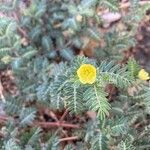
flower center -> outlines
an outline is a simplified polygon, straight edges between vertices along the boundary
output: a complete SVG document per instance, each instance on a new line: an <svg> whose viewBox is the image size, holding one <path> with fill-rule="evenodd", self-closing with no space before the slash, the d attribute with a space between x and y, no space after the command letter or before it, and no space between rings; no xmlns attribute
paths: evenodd
<svg viewBox="0 0 150 150"><path fill-rule="evenodd" d="M85 69L84 73L86 77L87 76L91 73L89 70L90 69Z"/></svg>

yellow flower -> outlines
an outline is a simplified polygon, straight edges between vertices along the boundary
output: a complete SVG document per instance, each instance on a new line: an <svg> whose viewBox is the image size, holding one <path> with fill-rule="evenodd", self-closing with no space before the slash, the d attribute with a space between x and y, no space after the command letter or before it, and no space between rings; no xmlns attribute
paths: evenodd
<svg viewBox="0 0 150 150"><path fill-rule="evenodd" d="M141 69L138 74L139 79L144 80L146 80L150 79L149 73L147 72L143 69Z"/></svg>
<svg viewBox="0 0 150 150"><path fill-rule="evenodd" d="M87 84L93 84L95 82L96 78L96 69L93 65L89 64L83 64L83 66L82 64L78 70L77 69L77 74L81 83L85 84L89 83Z"/></svg>

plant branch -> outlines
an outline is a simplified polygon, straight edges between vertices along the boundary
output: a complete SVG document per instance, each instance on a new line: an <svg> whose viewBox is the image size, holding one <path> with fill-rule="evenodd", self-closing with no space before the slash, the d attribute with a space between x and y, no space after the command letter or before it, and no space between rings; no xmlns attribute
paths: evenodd
<svg viewBox="0 0 150 150"><path fill-rule="evenodd" d="M60 122L64 120L64 119L68 113L69 112L67 108L60 119Z"/></svg>
<svg viewBox="0 0 150 150"><path fill-rule="evenodd" d="M79 138L76 136L72 137L68 137L60 139L59 138L59 142L70 141L74 140L78 140Z"/></svg>
<svg viewBox="0 0 150 150"><path fill-rule="evenodd" d="M81 128L77 125L66 123L61 122L57 121L59 122L37 122L36 124L44 128L55 127L59 127L72 128Z"/></svg>
<svg viewBox="0 0 150 150"><path fill-rule="evenodd" d="M6 116L0 116L0 123L6 123L10 118Z"/></svg>

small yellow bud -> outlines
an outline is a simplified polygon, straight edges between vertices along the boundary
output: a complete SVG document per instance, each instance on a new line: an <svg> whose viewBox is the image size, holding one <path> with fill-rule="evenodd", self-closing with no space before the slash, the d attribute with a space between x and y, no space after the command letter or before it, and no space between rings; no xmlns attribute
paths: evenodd
<svg viewBox="0 0 150 150"><path fill-rule="evenodd" d="M89 64L83 64L83 66L82 64L78 70L77 69L77 74L81 83L86 84L93 84L95 82L96 78L96 69L93 65Z"/></svg>
<svg viewBox="0 0 150 150"><path fill-rule="evenodd" d="M78 14L76 17L77 22L82 22L83 17L81 16L83 15Z"/></svg>
<svg viewBox="0 0 150 150"><path fill-rule="evenodd" d="M147 72L143 69L141 69L138 74L139 79L144 80L144 81L150 79L149 73Z"/></svg>

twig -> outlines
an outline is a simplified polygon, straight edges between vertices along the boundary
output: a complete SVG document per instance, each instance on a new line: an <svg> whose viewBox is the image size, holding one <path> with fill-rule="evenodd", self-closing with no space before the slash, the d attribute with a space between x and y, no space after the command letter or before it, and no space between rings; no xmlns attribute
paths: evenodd
<svg viewBox="0 0 150 150"><path fill-rule="evenodd" d="M0 116L0 119L3 120L7 121L8 119L8 117L6 116Z"/></svg>
<svg viewBox="0 0 150 150"><path fill-rule="evenodd" d="M6 116L0 116L0 123L4 123L10 119Z"/></svg>
<svg viewBox="0 0 150 150"><path fill-rule="evenodd" d="M60 122L64 120L64 119L68 113L69 112L67 108L60 119Z"/></svg>
<svg viewBox="0 0 150 150"><path fill-rule="evenodd" d="M5 124L7 122L5 120L1 120L0 118L0 124Z"/></svg>
<svg viewBox="0 0 150 150"><path fill-rule="evenodd" d="M32 125L37 125L43 127L43 128L54 127L59 127L72 128L76 128L76 129L80 128L80 126L68 123L63 123L65 122L56 121L58 122L37 122ZM0 122L5 122L9 120L9 117L5 116L0 116Z"/></svg>
<svg viewBox="0 0 150 150"><path fill-rule="evenodd" d="M0 132L0 137L4 138L2 137L4 137L3 133Z"/></svg>
<svg viewBox="0 0 150 150"><path fill-rule="evenodd" d="M23 36L24 37L28 37L26 32L20 27L18 25L18 30ZM13 19L14 17L16 21L19 22L19 19L16 13L14 12L12 13L13 17Z"/></svg>
<svg viewBox="0 0 150 150"><path fill-rule="evenodd" d="M13 17L18 23L19 21L19 19L16 13L14 12L12 12Z"/></svg>
<svg viewBox="0 0 150 150"><path fill-rule="evenodd" d="M130 2L125 2L127 3L122 3L120 4L120 8L126 8L130 7L131 3L130 5ZM140 1L139 4L140 5L150 4L150 1Z"/></svg>
<svg viewBox="0 0 150 150"><path fill-rule="evenodd" d="M59 127L72 128L81 128L77 125L67 123L59 122L37 122L36 124L45 128L52 127Z"/></svg>
<svg viewBox="0 0 150 150"><path fill-rule="evenodd" d="M54 119L55 121L59 121L57 117L54 112L51 111L47 114L51 116L50 117Z"/></svg>
<svg viewBox="0 0 150 150"><path fill-rule="evenodd" d="M24 36L22 37L26 37L27 38L28 37L27 34L22 28L18 27L18 31Z"/></svg>
<svg viewBox="0 0 150 150"><path fill-rule="evenodd" d="M78 140L79 138L76 136L72 137L68 137L60 139L59 138L59 142L70 141L74 140Z"/></svg>
<svg viewBox="0 0 150 150"><path fill-rule="evenodd" d="M3 94L3 87L0 79L0 97L4 103L6 102L5 98Z"/></svg>

